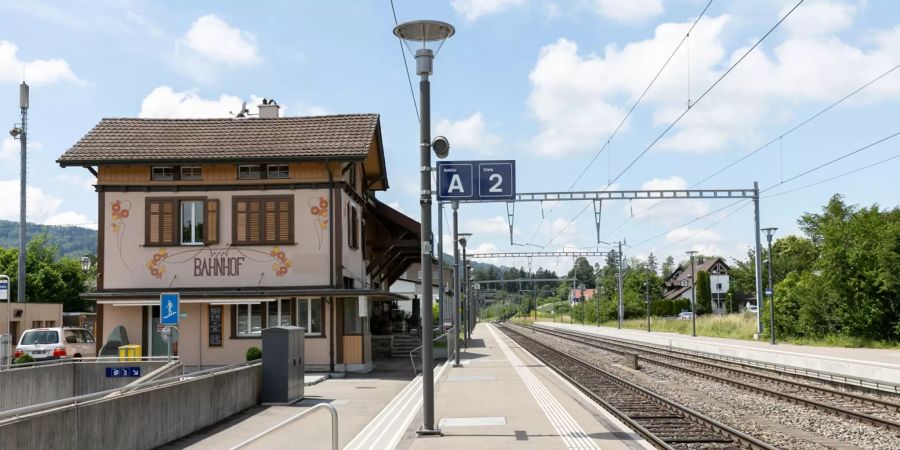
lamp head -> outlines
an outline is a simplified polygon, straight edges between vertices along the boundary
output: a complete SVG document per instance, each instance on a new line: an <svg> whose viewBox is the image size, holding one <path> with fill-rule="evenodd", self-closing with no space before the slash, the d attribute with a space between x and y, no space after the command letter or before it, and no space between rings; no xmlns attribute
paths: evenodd
<svg viewBox="0 0 900 450"><path fill-rule="evenodd" d="M22 129L18 127L13 127L9 132L10 135L14 138L16 138L22 133Z"/></svg>
<svg viewBox="0 0 900 450"><path fill-rule="evenodd" d="M81 265L82 271L86 273L90 271L91 263L91 259L86 255L81 258Z"/></svg>
<svg viewBox="0 0 900 450"><path fill-rule="evenodd" d="M437 136L432 142L431 146L437 158L442 159L446 158L449 154L450 145L449 141L446 137L442 136Z"/></svg>

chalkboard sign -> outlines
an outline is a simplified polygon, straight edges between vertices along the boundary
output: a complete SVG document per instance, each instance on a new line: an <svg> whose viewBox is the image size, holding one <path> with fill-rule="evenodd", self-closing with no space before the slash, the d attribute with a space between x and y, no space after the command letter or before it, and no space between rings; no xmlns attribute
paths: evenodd
<svg viewBox="0 0 900 450"><path fill-rule="evenodd" d="M209 305L208 326L209 347L222 347L222 341L223 337L222 333L223 307L222 305Z"/></svg>

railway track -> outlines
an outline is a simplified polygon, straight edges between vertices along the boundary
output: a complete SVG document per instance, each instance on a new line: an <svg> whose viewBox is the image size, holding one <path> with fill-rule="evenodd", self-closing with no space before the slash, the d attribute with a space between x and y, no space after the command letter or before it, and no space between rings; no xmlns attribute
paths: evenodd
<svg viewBox="0 0 900 450"><path fill-rule="evenodd" d="M658 449L773 449L777 448L755 438L634 384L574 356L562 352L526 336L507 326L501 324L500 329L518 344L527 350L625 423Z"/></svg>
<svg viewBox="0 0 900 450"><path fill-rule="evenodd" d="M806 383L744 369L713 361L698 356L676 352L666 352L650 347L582 333L531 326L531 330L570 340L595 348L619 354L638 354L642 362L650 363L735 386L810 407L839 416L851 418L886 428L895 432L900 432L900 422L896 421L900 407L898 403Z"/></svg>

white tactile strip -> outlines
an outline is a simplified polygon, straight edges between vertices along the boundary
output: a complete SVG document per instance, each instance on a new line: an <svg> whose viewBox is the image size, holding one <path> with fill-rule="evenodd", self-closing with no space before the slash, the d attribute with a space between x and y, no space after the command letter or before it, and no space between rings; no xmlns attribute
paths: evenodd
<svg viewBox="0 0 900 450"><path fill-rule="evenodd" d="M400 441L421 407L423 399L422 392L422 378L420 374L414 379L361 431L345 446L343 450L370 449L394 449ZM435 384L450 364L448 361L434 372L434 378Z"/></svg>
<svg viewBox="0 0 900 450"><path fill-rule="evenodd" d="M504 354L509 361L549 420L556 431L563 440L568 449L599 449L595 442L591 439L583 429L526 365L510 348L506 341L495 330L494 325L488 325L488 328Z"/></svg>

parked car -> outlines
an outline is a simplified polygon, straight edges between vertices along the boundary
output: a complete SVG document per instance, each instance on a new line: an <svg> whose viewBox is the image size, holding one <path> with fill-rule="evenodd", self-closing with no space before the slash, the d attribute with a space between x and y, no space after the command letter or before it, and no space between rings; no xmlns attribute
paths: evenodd
<svg viewBox="0 0 900 450"><path fill-rule="evenodd" d="M14 356L18 357L28 353L34 360L43 360L67 358L90 357L96 356L96 349L94 336L89 330L81 328L56 327L58 328L41 328L29 329L24 331L16 348Z"/></svg>
<svg viewBox="0 0 900 450"><path fill-rule="evenodd" d="M747 312L755 314L757 312L758 308L756 305L749 305L745 308Z"/></svg>
<svg viewBox="0 0 900 450"><path fill-rule="evenodd" d="M689 311L683 311L676 317L680 320L691 320L693 317L693 312Z"/></svg>

